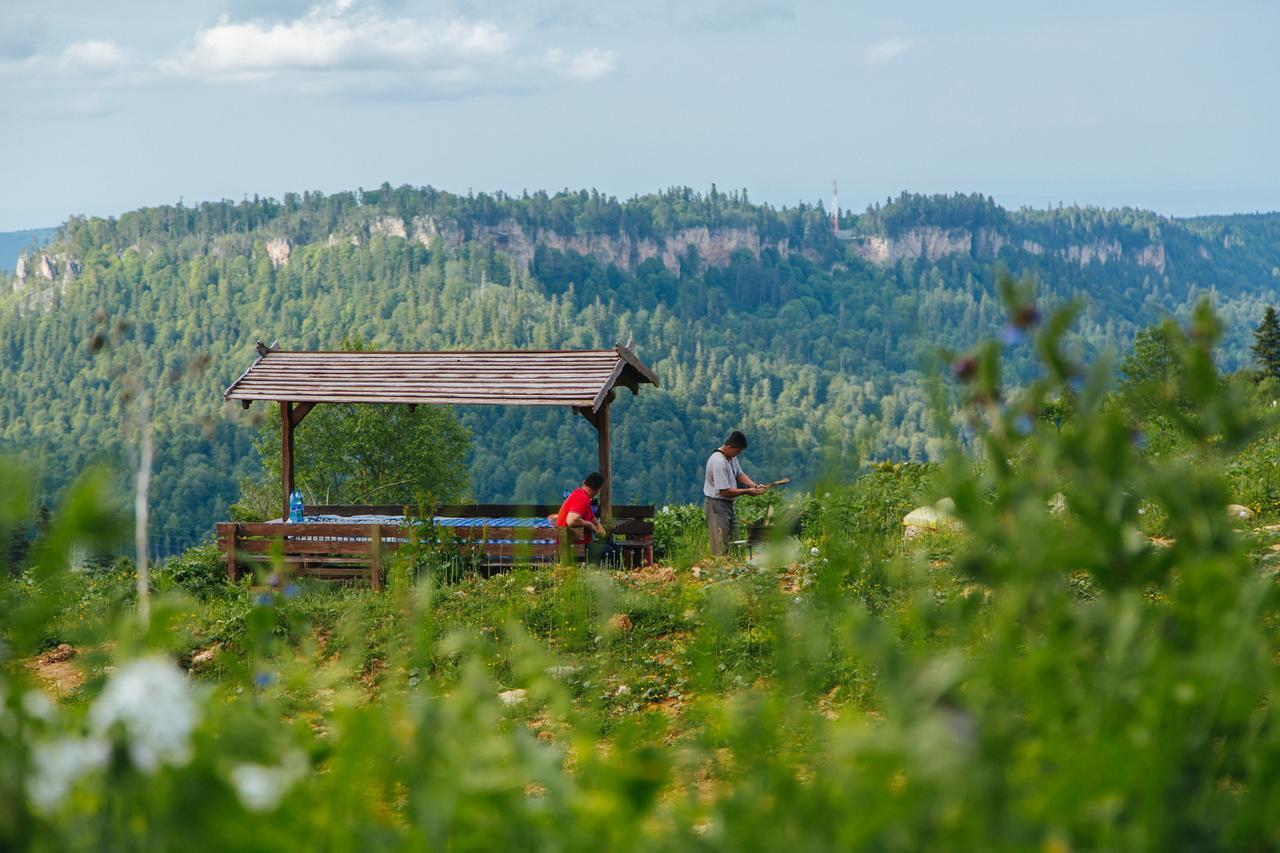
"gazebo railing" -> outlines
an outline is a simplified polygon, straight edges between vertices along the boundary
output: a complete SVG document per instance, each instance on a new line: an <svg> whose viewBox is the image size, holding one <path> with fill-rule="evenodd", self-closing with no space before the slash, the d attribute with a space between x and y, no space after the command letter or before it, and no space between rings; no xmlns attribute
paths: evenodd
<svg viewBox="0 0 1280 853"><path fill-rule="evenodd" d="M320 505L305 507L304 516L350 517L351 521L224 523L217 524L218 543L226 563L227 576L234 581L258 564L280 564L293 574L345 580L367 579L374 589L381 589L387 556L421 534L426 526L413 523L413 511L403 506ZM564 528L514 526L515 519L542 519L558 510L558 506L527 504L467 504L436 507L434 517L466 521L467 526L436 526L440 542L450 543L469 561L489 567L524 563L541 564L584 559L584 547L570 541ZM615 541L622 550L622 565L632 567L653 562L653 505L626 505L613 507ZM360 520L357 516L392 517L395 522Z"/></svg>

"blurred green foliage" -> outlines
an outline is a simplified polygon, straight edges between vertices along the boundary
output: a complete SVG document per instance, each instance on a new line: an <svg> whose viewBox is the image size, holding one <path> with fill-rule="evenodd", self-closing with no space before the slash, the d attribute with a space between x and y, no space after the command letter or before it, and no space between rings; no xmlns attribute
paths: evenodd
<svg viewBox="0 0 1280 853"><path fill-rule="evenodd" d="M235 586L213 583L213 555L198 551L159 571L151 628L140 630L128 601L70 568L76 551L114 534L100 476L80 480L34 545L32 567L0 588L0 847L27 849L901 849L1269 849L1280 844L1272 807L1280 797L1277 646L1280 613L1269 529L1238 530L1228 515L1233 461L1275 432L1276 418L1248 384L1221 381L1211 358L1219 327L1207 307L1168 340L1174 366L1156 412L1183 452L1152 454L1124 401L1108 395L1109 367L1079 363L1062 345L1072 308L1040 320L1015 282L1006 284L1009 318L1023 333L954 356L955 383L936 395L958 415L949 455L938 467L885 465L807 501L804 549L774 570L730 560L618 573L571 567L443 577L435 564L394 566L384 594L264 576ZM899 525L904 508L949 495L961 528L904 542ZM48 668L36 655L76 633L78 682L51 699ZM30 477L0 465L0 528L31 515ZM1037 378L1019 389L1002 382L1004 356L1020 347L1038 352ZM659 522L672 551L698 520L693 508L672 508ZM1144 508L1161 514L1163 539L1143 535ZM1056 423L1041 415L1066 399L1071 407Z"/></svg>

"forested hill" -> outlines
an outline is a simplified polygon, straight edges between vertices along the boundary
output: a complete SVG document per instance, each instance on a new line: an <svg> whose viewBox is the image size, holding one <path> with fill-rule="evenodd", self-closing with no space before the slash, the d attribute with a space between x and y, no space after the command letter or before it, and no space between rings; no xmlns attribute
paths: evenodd
<svg viewBox="0 0 1280 853"><path fill-rule="evenodd" d="M254 340L279 340L286 348L331 348L355 334L378 347L412 349L608 347L625 340L661 375L662 388L624 396L615 414L616 494L660 503L697 497L700 464L729 428L742 427L752 439L746 468L762 477L813 478L855 467L862 458L926 457L934 447L920 378L939 346L959 347L996 331L1003 321L992 285L997 264L1038 276L1042 300L1087 299L1076 343L1089 354L1125 350L1137 328L1186 311L1200 293L1211 293L1230 330L1222 355L1228 368L1246 365L1251 331L1280 286L1280 213L1174 220L1132 209L1005 210L981 195L903 196L836 222L820 207L777 208L751 203L744 194L677 189L624 201L590 192L460 196L435 190L384 186L380 190L141 209L113 219L70 219L52 242L0 277L0 444L39 460L51 493L93 457L126 460L134 439L124 406L147 387L158 433L153 526L177 544L207 531L235 495L237 478L257 466L249 441L254 413L223 405L220 393L252 361ZM459 413L474 434L473 489L476 499L554 500L594 465L593 433L569 412L476 407Z"/></svg>

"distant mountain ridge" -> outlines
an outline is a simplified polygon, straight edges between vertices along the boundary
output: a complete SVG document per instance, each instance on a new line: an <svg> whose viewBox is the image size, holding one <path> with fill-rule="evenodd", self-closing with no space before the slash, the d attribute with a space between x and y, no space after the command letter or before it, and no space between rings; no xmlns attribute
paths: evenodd
<svg viewBox="0 0 1280 853"><path fill-rule="evenodd" d="M1174 263L1202 272L1262 236L1274 247L1277 213L1176 219L1137 209L1067 208L1007 211L982 195L922 196L905 193L861 214L843 213L834 227L819 205L778 209L750 204L744 192L696 194L684 187L623 202L591 192L461 197L432 189L384 188L330 196L287 194L284 201L224 202L142 209L113 220L117 231L138 232L139 220L160 219L165 235L175 227L208 234L213 253L223 250L216 239L221 224L224 237L260 236L274 266L284 266L299 245L396 237L455 252L468 242L488 244L528 270L541 249L593 257L600 264L630 272L652 258L674 271L691 249L699 262L723 268L735 252L799 254L818 264L836 264L844 252L881 266L914 259L935 262L957 255L1017 260L1024 255L1058 258L1082 267L1124 260L1164 275L1172 249ZM15 271L16 289L37 274L46 281L74 277L77 260L73 253L23 251L56 235L56 228L0 234L0 244L19 247L11 262L0 266ZM147 238L141 230L132 248L145 249ZM325 206L326 229L315 214ZM76 229L84 220L72 219L66 227Z"/></svg>
<svg viewBox="0 0 1280 853"><path fill-rule="evenodd" d="M1220 356L1230 370L1248 365L1252 329L1280 294L1280 213L1176 220L1133 209L1070 208L1005 210L984 195L902 196L835 220L820 206L775 207L752 203L744 193L675 188L622 201L592 191L461 196L432 189L384 186L376 190L145 208L113 218L73 218L17 269L0 275L0 446L42 461L49 490L94 457L128 459L132 442L125 384L141 381L153 390L157 436L154 523L178 538L206 533L236 493L236 478L254 469L250 414L222 406L221 391L252 361L253 341L278 339L292 348L333 348L347 335L359 335L376 347L410 349L537 349L609 347L630 337L663 386L620 404L615 430L615 495L659 502L696 499L699 465L730 427L751 435L750 468L811 481L857 468L866 458L924 458L940 447L921 381L944 347L957 350L998 332L1004 321L993 281L998 265L1037 277L1044 306L1081 298L1084 306L1070 344L1089 360L1127 349L1137 328L1185 313L1203 295L1213 299L1228 329ZM593 454L587 433L565 413L479 407L459 412L476 439L470 475L477 500L542 501L579 481ZM1010 367L1025 376L1034 367L1029 351L1013 350Z"/></svg>
<svg viewBox="0 0 1280 853"><path fill-rule="evenodd" d="M10 271L15 270L19 257L25 252L35 247L41 246L53 240L58 232L56 227L0 232L0 270Z"/></svg>

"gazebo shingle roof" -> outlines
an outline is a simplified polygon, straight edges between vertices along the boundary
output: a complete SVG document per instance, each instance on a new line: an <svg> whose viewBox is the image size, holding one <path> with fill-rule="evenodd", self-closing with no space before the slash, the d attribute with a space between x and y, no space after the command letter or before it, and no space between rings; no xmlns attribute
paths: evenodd
<svg viewBox="0 0 1280 853"><path fill-rule="evenodd" d="M596 411L613 388L621 384L635 392L640 384L658 385L658 378L623 345L609 350L567 351L412 352L308 352L275 350L259 345L260 358L223 393L227 400L265 400L319 403L323 402L479 405L568 406Z"/></svg>

